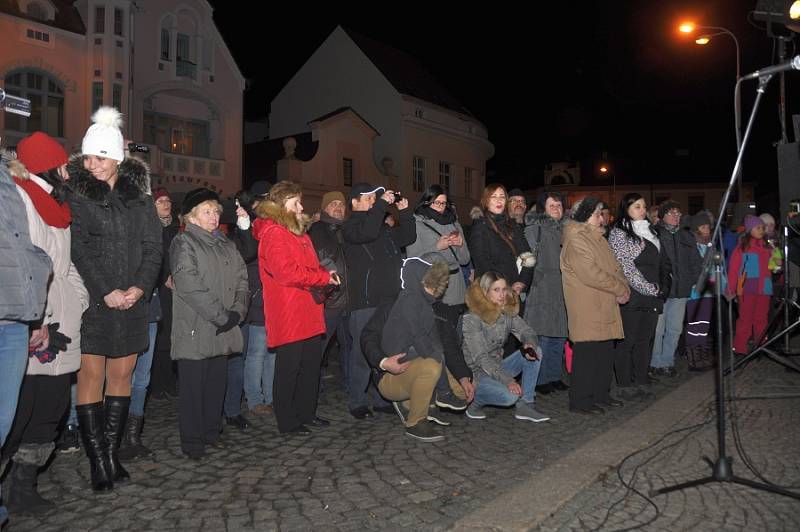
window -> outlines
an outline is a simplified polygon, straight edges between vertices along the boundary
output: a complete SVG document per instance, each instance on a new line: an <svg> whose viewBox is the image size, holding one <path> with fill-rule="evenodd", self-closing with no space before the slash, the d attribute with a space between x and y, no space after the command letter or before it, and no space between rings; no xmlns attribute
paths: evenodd
<svg viewBox="0 0 800 532"><path fill-rule="evenodd" d="M122 86L118 84L113 84L113 95L112 99L114 108L121 109L122 103L121 101L122 97Z"/></svg>
<svg viewBox="0 0 800 532"><path fill-rule="evenodd" d="M95 18L94 33L104 33L105 29L104 30L105 22L105 7L101 6L97 6L95 9Z"/></svg>
<svg viewBox="0 0 800 532"><path fill-rule="evenodd" d="M464 196L468 198L472 197L472 190L473 170L472 168L468 168L464 167Z"/></svg>
<svg viewBox="0 0 800 532"><path fill-rule="evenodd" d="M450 189L450 162L440 161L439 164L439 183L444 189L448 194Z"/></svg>
<svg viewBox="0 0 800 532"><path fill-rule="evenodd" d="M161 28L161 47L160 56L162 60L170 61L170 31L166 28Z"/></svg>
<svg viewBox="0 0 800 532"><path fill-rule="evenodd" d="M47 43L50 42L50 37L49 33L31 29L29 27L26 31L26 36L31 39Z"/></svg>
<svg viewBox="0 0 800 532"><path fill-rule="evenodd" d="M146 112L144 116L144 122L143 135L145 143L158 146L164 152L181 154L199 157L209 157L210 149L210 127L208 122L197 120L192 120L158 113Z"/></svg>
<svg viewBox="0 0 800 532"><path fill-rule="evenodd" d="M701 194L697 195L688 195L688 210L685 214L691 214L693 215L700 211L704 209L704 195Z"/></svg>
<svg viewBox="0 0 800 532"><path fill-rule="evenodd" d="M93 112L103 105L103 82L92 82L92 108Z"/></svg>
<svg viewBox="0 0 800 532"><path fill-rule="evenodd" d="M5 126L7 130L29 133L39 130L43 131L54 137L63 137L64 131L64 94L63 85L55 78L40 72L28 70L19 70L10 72L5 78L5 88L9 94L31 100L31 117L25 117L10 113L5 114Z"/></svg>
<svg viewBox="0 0 800 532"><path fill-rule="evenodd" d="M353 182L353 160L348 158L343 158L343 181L345 186L352 186Z"/></svg>
<svg viewBox="0 0 800 532"><path fill-rule="evenodd" d="M181 77L187 77L195 79L196 65L192 60L190 36L183 34L177 34L176 55L176 65L177 67L176 74Z"/></svg>
<svg viewBox="0 0 800 532"><path fill-rule="evenodd" d="M425 159L414 155L412 165L412 187L414 191L421 192L425 190Z"/></svg>
<svg viewBox="0 0 800 532"><path fill-rule="evenodd" d="M114 34L118 36L122 36L123 32L124 14L122 9L116 8L114 10Z"/></svg>

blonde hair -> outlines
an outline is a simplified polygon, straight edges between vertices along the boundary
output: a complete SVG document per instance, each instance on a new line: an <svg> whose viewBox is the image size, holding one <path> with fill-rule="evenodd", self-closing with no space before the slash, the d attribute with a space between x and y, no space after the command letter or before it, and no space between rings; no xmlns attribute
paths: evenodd
<svg viewBox="0 0 800 532"><path fill-rule="evenodd" d="M271 187L268 198L282 208L287 200L294 197L302 197L302 189L300 185L292 181L286 180L276 183L272 188Z"/></svg>
<svg viewBox="0 0 800 532"><path fill-rule="evenodd" d="M193 207L190 212L182 216L181 222L185 225L189 220L189 218L197 218L200 211L203 206L209 204L216 208L219 215L221 215L223 211L222 205L216 200L210 199L212 200L207 200Z"/></svg>

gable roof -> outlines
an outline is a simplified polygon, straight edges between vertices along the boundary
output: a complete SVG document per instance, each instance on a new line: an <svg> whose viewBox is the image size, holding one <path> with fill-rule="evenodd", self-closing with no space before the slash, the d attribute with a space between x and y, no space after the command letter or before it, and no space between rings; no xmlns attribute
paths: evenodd
<svg viewBox="0 0 800 532"><path fill-rule="evenodd" d="M51 4L55 7L55 16L53 20L45 21L30 17L27 13L20 10L17 0L0 0L0 11L35 23L53 27L68 31L74 33L84 35L86 34L86 28L80 15L77 9L74 5L74 0L49 0Z"/></svg>
<svg viewBox="0 0 800 532"><path fill-rule="evenodd" d="M309 125L316 122L321 122L338 115L346 112L350 112L353 114L371 129L378 135L380 135L379 131L374 127L362 116L354 109L351 107L347 106L345 107L341 107L333 111L321 116L311 120L308 123Z"/></svg>
<svg viewBox="0 0 800 532"><path fill-rule="evenodd" d="M394 48L348 29L341 27L345 32L394 87L399 92L456 112L472 116L471 112L465 107L416 59L409 54Z"/></svg>

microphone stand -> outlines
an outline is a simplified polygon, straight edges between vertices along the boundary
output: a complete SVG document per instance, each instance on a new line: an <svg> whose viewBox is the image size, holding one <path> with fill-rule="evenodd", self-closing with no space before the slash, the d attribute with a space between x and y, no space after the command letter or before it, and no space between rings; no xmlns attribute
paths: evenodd
<svg viewBox="0 0 800 532"><path fill-rule="evenodd" d="M729 482L798 499L800 499L800 494L777 486L758 482L733 475L731 458L726 453L725 386L723 372L722 286L723 247L721 240L721 225L731 193L737 181L744 153L761 100L772 74L760 76L755 101L748 122L742 143L739 149L728 187L722 199L711 242L711 246L706 254L703 271L697 284L697 293L703 293L709 270L713 264L715 284L714 290L717 315L716 324L716 340L717 362L716 385L717 421L717 458L713 461L709 458L704 458L712 468L712 475L650 491L651 496L662 494L715 482ZM720 246L714 246L715 241ZM737 85L743 80L739 79Z"/></svg>

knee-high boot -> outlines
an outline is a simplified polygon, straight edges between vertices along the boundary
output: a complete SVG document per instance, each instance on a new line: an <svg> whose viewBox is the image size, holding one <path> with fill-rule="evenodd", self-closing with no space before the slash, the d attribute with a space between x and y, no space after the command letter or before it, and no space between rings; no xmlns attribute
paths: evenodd
<svg viewBox="0 0 800 532"><path fill-rule="evenodd" d="M130 402L130 397L116 396L106 396L105 401L105 437L108 443L106 450L108 460L111 466L112 478L115 481L122 481L127 480L131 477L119 461L118 453L128 413Z"/></svg>
<svg viewBox="0 0 800 532"><path fill-rule="evenodd" d="M105 437L104 410L103 402L81 405L77 405L76 410L81 436L91 467L91 482L93 491L103 491L113 489L113 477L107 451L108 444Z"/></svg>

